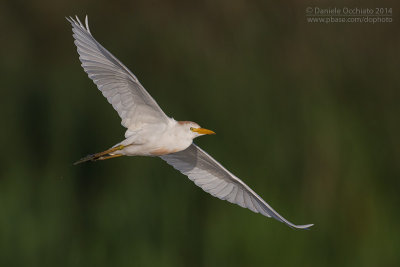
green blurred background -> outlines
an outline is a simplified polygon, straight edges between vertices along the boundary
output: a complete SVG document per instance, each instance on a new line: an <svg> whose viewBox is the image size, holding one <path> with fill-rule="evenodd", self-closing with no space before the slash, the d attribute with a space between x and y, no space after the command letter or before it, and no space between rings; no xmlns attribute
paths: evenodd
<svg viewBox="0 0 400 267"><path fill-rule="evenodd" d="M394 1L315 1L276 3L272 1L154 1L29 1L16 0L0 2L0 25L2 40L0 46L1 96L0 217L0 266L400 266L399 192L400 186L399 61L399 4ZM217 132L216 136L198 138L197 143L248 184L285 217L296 224L315 223L311 231L299 231L206 194L188 179L158 158L122 158L73 166L73 162L85 155L106 149L122 140L124 132L118 116L82 70L72 38L71 27L64 17L76 14L82 19L88 13L91 30L96 39L128 66L168 115L180 120L192 120ZM394 14L392 23L364 24L311 24L306 21L305 11L308 6L333 7L392 7Z"/></svg>

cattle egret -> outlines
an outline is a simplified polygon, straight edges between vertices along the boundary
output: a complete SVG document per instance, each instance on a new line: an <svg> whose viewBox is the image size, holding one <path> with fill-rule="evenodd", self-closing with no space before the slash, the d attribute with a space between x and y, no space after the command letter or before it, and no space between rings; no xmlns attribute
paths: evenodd
<svg viewBox="0 0 400 267"><path fill-rule="evenodd" d="M130 70L100 44L91 34L86 17L84 26L78 18L66 18L72 25L73 35L81 63L84 70L118 113L122 120L121 124L126 128L125 139L108 150L85 157L75 163L76 164L88 161L103 160L121 156L158 156L190 179L198 186L215 197L225 200L265 216L273 218L293 228L307 229L314 224L296 225L291 223L280 215L246 184L230 172L203 150L193 143L193 139L200 136L216 134L212 131L201 127L196 123L188 121L177 121L167 116Z"/></svg>

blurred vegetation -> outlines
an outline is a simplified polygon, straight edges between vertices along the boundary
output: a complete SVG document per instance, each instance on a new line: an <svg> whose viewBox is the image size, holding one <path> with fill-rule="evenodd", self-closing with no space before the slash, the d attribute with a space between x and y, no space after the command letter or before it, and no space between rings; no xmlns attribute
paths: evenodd
<svg viewBox="0 0 400 267"><path fill-rule="evenodd" d="M376 24L308 24L304 12L307 6L334 6L320 1L292 2L228 0L210 1L37 1L7 0L0 3L0 26L2 33L0 70L2 79L1 118L3 129L0 133L3 151L0 157L0 266L393 266L400 265L399 192L400 185L399 62L399 4L394 1L342 2L336 6L393 7L395 22ZM167 114L179 120L192 120L217 132L216 136L198 138L197 143L252 187L282 215L297 224L315 223L311 231L295 231L282 224L208 195L181 174L157 158L123 158L74 166L73 162L87 154L104 150L122 140L124 131L117 114L102 96L81 68L71 34L71 27L63 17L78 14L81 19L88 13L92 34L133 71Z"/></svg>

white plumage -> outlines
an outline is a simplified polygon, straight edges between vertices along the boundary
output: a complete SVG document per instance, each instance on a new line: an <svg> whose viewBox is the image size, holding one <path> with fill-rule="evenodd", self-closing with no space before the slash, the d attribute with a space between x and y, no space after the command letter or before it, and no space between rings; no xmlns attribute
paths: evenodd
<svg viewBox="0 0 400 267"><path fill-rule="evenodd" d="M193 143L190 147L183 151L162 156L161 158L178 170L189 177L193 182L207 192L214 196L249 209L256 213L260 213L265 216L274 218L294 228L299 228L303 229L311 227L313 224L303 225L295 225L285 219L271 207L246 184L227 170L219 163L204 151Z"/></svg>
<svg viewBox="0 0 400 267"><path fill-rule="evenodd" d="M168 118L155 101L142 86L134 74L100 44L94 39L89 30L87 16L86 19L86 29L77 17L75 22L74 18L67 19L73 26L73 35L78 52L80 56L79 58L85 71L94 82L108 101L118 113L121 118L121 124L129 130L134 130L140 127L143 122L149 123L168 122Z"/></svg>
<svg viewBox="0 0 400 267"><path fill-rule="evenodd" d="M88 156L77 162L78 163L90 160L101 160L124 155L131 156L139 155L148 156L158 156L187 176L197 185L207 192L214 196L251 210L284 223L293 228L306 229L312 226L312 224L302 225L295 225L285 219L273 209L245 183L231 173L209 155L192 142L194 138L206 134L215 134L211 131L203 128L194 122L176 121L165 114L128 68L96 41L90 33L87 16L85 20L86 28L78 18L74 19L71 17L66 19L72 24L76 47L84 70L118 113L122 120L121 124L126 127L125 140L108 150Z"/></svg>

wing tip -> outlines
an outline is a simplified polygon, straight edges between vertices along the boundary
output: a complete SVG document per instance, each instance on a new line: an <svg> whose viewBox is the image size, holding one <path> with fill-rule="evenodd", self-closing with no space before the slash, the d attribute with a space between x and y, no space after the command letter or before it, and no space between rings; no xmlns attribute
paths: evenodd
<svg viewBox="0 0 400 267"><path fill-rule="evenodd" d="M292 228L304 230L310 230L311 227L315 225L313 224L308 224L304 225L291 225Z"/></svg>
<svg viewBox="0 0 400 267"><path fill-rule="evenodd" d="M82 23L77 15L76 14L74 19L72 16L66 17L65 18L73 27L77 26L85 30L90 34L91 34L89 27L88 20L88 15L85 16L85 25Z"/></svg>
<svg viewBox="0 0 400 267"><path fill-rule="evenodd" d="M89 27L88 20L88 15L86 15L85 18L85 23L87 31L91 34Z"/></svg>

